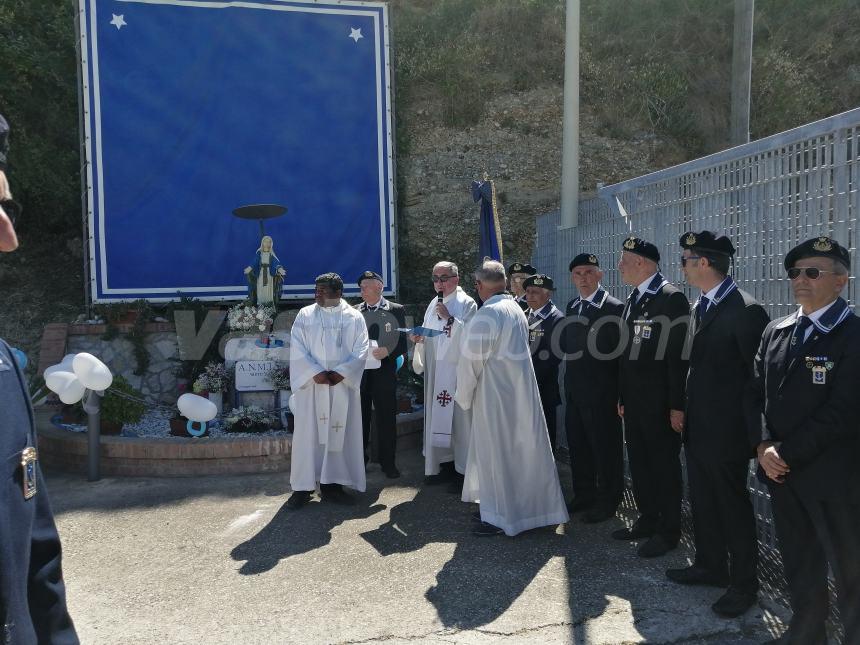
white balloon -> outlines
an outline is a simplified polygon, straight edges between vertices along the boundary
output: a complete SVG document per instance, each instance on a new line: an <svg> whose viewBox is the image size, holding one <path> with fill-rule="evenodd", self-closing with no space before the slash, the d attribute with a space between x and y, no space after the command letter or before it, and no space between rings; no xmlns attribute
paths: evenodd
<svg viewBox="0 0 860 645"><path fill-rule="evenodd" d="M86 388L99 391L107 390L112 383L113 377L110 370L101 360L89 353L78 353L73 360L73 368L76 375Z"/></svg>
<svg viewBox="0 0 860 645"><path fill-rule="evenodd" d="M45 373L45 385L53 392L59 394L70 382L78 380L76 375L73 372L59 369L49 374L47 369ZM54 366L59 368L60 366Z"/></svg>
<svg viewBox="0 0 860 645"><path fill-rule="evenodd" d="M86 390L86 388L82 382L76 378L74 378L58 393L60 400L66 404L72 404L76 403L82 399Z"/></svg>
<svg viewBox="0 0 860 645"><path fill-rule="evenodd" d="M216 417L218 412L215 404L206 398L190 393L186 393L179 397L177 401L177 406L182 415L192 421L201 422L206 422L210 421Z"/></svg>
<svg viewBox="0 0 860 645"><path fill-rule="evenodd" d="M73 368L72 366L75 355L73 354L69 354L63 357L61 362L45 369L43 376L46 377L54 372L61 371L72 372Z"/></svg>

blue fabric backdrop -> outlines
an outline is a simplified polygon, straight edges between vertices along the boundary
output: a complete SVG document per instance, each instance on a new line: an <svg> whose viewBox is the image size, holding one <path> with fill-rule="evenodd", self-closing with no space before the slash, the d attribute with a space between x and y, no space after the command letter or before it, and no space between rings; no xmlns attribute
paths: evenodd
<svg viewBox="0 0 860 645"><path fill-rule="evenodd" d="M92 256L92 291L95 301L138 298L173 299L179 293L201 298L240 298L246 293L243 268L251 263L260 241L258 223L232 217L233 208L252 203L278 203L290 208L285 216L266 222L266 233L274 238L275 250L287 270L283 297L312 297L314 276L336 270L354 290L353 278L369 268L384 276L388 294L396 283L391 175L391 146L386 9L381 5L261 1L242 7L210 2L86 0L83 60L88 156L92 171L89 220Z"/></svg>

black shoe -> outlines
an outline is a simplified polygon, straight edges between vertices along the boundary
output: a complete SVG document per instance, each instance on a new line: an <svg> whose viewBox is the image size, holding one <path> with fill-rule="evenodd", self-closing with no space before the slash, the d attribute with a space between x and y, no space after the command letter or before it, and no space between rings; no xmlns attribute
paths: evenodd
<svg viewBox="0 0 860 645"><path fill-rule="evenodd" d="M735 618L742 615L752 607L757 601L757 594L741 592L731 588L729 588L727 592L721 597L711 606L713 611L720 616L728 618Z"/></svg>
<svg viewBox="0 0 860 645"><path fill-rule="evenodd" d="M307 491L295 491L286 502L286 507L292 510L297 510L309 502L311 498L311 492Z"/></svg>
<svg viewBox="0 0 860 645"><path fill-rule="evenodd" d="M443 470L435 475L426 476L424 480L425 485L429 485L431 486L445 484L451 482L455 479L453 470Z"/></svg>
<svg viewBox="0 0 860 645"><path fill-rule="evenodd" d="M395 479L400 478L401 474L399 470L394 466L390 466L382 469L388 479Z"/></svg>
<svg viewBox="0 0 860 645"><path fill-rule="evenodd" d="M596 502L593 498L588 499L584 498L575 498L567 504L567 509L569 514L572 514L583 511L591 510L594 506Z"/></svg>
<svg viewBox="0 0 860 645"><path fill-rule="evenodd" d="M477 536L492 536L499 535L504 533L503 529L483 521L472 529L472 533Z"/></svg>
<svg viewBox="0 0 860 645"><path fill-rule="evenodd" d="M585 513L585 514L582 518L583 523L591 524L604 522L615 517L615 511L613 510L602 508L595 508Z"/></svg>
<svg viewBox="0 0 860 645"><path fill-rule="evenodd" d="M729 583L728 575L715 574L704 568L696 565L693 565L688 567L668 569L666 573L667 578L676 583L687 585L698 585L724 588L728 587Z"/></svg>
<svg viewBox="0 0 860 645"><path fill-rule="evenodd" d="M673 542L667 541L662 535L654 535L647 541L638 548L637 553L640 557L646 558L657 557L664 555L677 547L677 540Z"/></svg>
<svg viewBox="0 0 860 645"><path fill-rule="evenodd" d="M634 524L632 527L619 529L611 533L612 539L630 541L648 537L649 539L654 533L653 529L652 531Z"/></svg>
<svg viewBox="0 0 860 645"><path fill-rule="evenodd" d="M324 501L340 505L355 505L355 498L344 491L342 487L338 486L337 487L325 488L321 489L321 499Z"/></svg>

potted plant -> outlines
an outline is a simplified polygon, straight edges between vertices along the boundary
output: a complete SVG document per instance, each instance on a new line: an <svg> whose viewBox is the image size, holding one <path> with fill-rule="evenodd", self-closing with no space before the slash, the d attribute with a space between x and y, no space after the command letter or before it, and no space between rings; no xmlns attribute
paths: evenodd
<svg viewBox="0 0 860 645"><path fill-rule="evenodd" d="M139 422L145 411L146 407L144 403L126 398L118 394L123 394L134 397L143 398L142 394L132 387L122 375L116 375L111 386L106 392L101 405L101 433L108 435L119 435L124 424Z"/></svg>
<svg viewBox="0 0 860 645"><path fill-rule="evenodd" d="M223 402L223 393L227 391L229 386L229 374L223 363L210 362L198 376L192 387L194 393L203 396L207 396L215 404L219 414L222 412Z"/></svg>
<svg viewBox="0 0 860 645"><path fill-rule="evenodd" d="M231 412L224 417L224 428L225 432L244 433L264 432L274 429L275 423L275 419L272 414L257 406L241 406L231 410Z"/></svg>

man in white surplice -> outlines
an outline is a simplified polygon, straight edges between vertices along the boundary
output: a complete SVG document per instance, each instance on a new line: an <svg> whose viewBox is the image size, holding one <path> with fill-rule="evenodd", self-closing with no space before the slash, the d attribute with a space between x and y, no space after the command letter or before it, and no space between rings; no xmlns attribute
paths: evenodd
<svg viewBox="0 0 860 645"><path fill-rule="evenodd" d="M343 280L337 274L329 273L317 277L315 287L315 303L300 310L291 329L290 374L293 393L290 403L295 421L292 449L290 482L293 492L286 505L296 510L307 503L319 481L322 500L338 503L352 503L354 499L343 490L344 485L363 492L366 486L362 429L360 386L369 345L367 328L362 315L342 299Z"/></svg>
<svg viewBox="0 0 860 645"><path fill-rule="evenodd" d="M499 262L488 260L476 272L476 289L484 304L465 327L460 345L461 357L458 363L456 401L459 406L472 411L471 439L462 500L480 503L480 523L473 531L476 535L517 534L528 529L565 523L569 519L559 482L530 353L527 320L518 304L505 292L505 270Z"/></svg>
<svg viewBox="0 0 860 645"><path fill-rule="evenodd" d="M470 413L454 404L453 398L456 387L456 367L459 356L458 345L463 326L477 310L476 302L459 287L458 267L455 263L442 261L434 266L432 275L433 285L439 295L427 306L422 327L446 331L441 335L426 337L412 335L411 339L416 343L413 358L413 369L418 374L424 373L425 396L424 442L425 474L430 485L451 481L454 491L460 492L462 477L465 472L469 442Z"/></svg>

